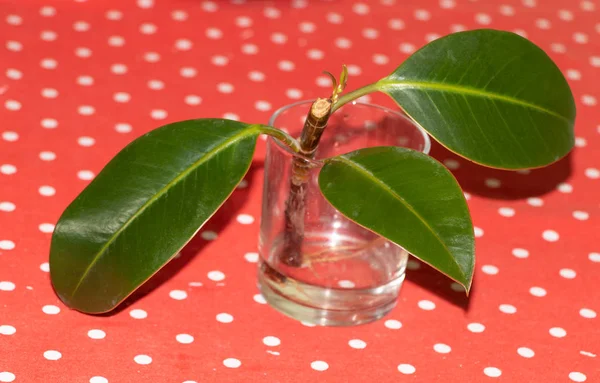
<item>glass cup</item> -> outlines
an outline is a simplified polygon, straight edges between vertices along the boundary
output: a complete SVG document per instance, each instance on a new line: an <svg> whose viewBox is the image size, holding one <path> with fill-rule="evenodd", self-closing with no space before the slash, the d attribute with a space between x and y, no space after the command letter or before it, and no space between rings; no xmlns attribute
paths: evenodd
<svg viewBox="0 0 600 383"><path fill-rule="evenodd" d="M366 147L381 146L400 146L427 153L431 147L429 137L420 127L400 112L376 105L354 102L343 106L331 116L313 160L307 160L296 154L279 141L271 137L267 138L259 249L258 285L267 302L274 308L291 317L309 324L333 326L357 325L377 320L389 312L395 305L404 277L409 254L403 249L346 218L325 200L318 187L318 175L323 163L323 159ZM285 130L295 138L299 137L312 101L302 101L284 107L276 111L269 121L269 125ZM302 209L288 208L293 161L302 161L310 168L304 190L305 197ZM299 215L300 237L302 241L291 241L290 218Z"/></svg>

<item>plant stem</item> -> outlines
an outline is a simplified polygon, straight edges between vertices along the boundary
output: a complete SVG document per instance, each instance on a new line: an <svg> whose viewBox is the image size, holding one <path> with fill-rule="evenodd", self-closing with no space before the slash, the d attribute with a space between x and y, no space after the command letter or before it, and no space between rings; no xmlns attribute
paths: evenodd
<svg viewBox="0 0 600 383"><path fill-rule="evenodd" d="M283 243L283 248L280 254L280 260L285 264L291 267L300 267L302 263L302 254L301 250L304 237L304 226L306 198L309 176L312 165L307 159L295 157L292 162L290 182L290 189L285 212L285 227ZM330 116L333 103L331 99L319 98L312 104L304 125L300 140L300 149L299 153L308 158L313 158L320 139Z"/></svg>
<svg viewBox="0 0 600 383"><path fill-rule="evenodd" d="M365 86L345 94L339 98L337 102L333 106L332 113L338 109L345 104L365 95L379 90L379 86L377 82Z"/></svg>
<svg viewBox="0 0 600 383"><path fill-rule="evenodd" d="M264 125L260 125L260 129L261 133L269 135L279 140L288 146L292 150L297 153L300 153L301 149L300 143L295 139L285 132L276 128Z"/></svg>

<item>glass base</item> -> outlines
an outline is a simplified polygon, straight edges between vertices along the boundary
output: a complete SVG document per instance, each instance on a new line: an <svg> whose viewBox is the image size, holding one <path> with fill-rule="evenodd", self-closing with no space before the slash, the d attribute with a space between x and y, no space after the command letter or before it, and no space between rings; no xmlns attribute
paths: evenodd
<svg viewBox="0 0 600 383"><path fill-rule="evenodd" d="M396 306L399 291L404 279L404 273L399 277L386 284L364 289L329 287L310 285L282 275L262 260L260 260L258 276L258 287L268 304L280 312L292 318L309 324L325 326L350 326L368 323L380 319L391 311Z"/></svg>

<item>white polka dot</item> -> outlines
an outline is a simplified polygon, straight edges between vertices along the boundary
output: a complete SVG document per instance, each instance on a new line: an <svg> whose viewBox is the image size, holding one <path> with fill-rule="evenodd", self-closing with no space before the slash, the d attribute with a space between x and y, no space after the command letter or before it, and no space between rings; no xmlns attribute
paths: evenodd
<svg viewBox="0 0 600 383"><path fill-rule="evenodd" d="M54 161L56 158L56 154L53 152L40 152L40 159L43 161Z"/></svg>
<svg viewBox="0 0 600 383"><path fill-rule="evenodd" d="M55 361L55 360L59 360L62 356L62 355L59 351L53 350L48 350L43 353L45 359Z"/></svg>
<svg viewBox="0 0 600 383"><path fill-rule="evenodd" d="M330 88L332 84L331 79L330 77L326 76L319 76L316 81L317 85L321 87Z"/></svg>
<svg viewBox="0 0 600 383"><path fill-rule="evenodd" d="M115 130L119 133L128 133L132 131L132 127L130 124L126 123L117 123L115 126Z"/></svg>
<svg viewBox="0 0 600 383"><path fill-rule="evenodd" d="M78 144L81 146L86 147L90 147L94 145L95 143L95 139L91 137L85 136L78 138Z"/></svg>
<svg viewBox="0 0 600 383"><path fill-rule="evenodd" d="M212 231L204 231L201 233L201 237L206 240L213 240L217 239L218 236L216 232Z"/></svg>
<svg viewBox="0 0 600 383"><path fill-rule="evenodd" d="M438 353L446 354L450 352L451 352L451 347L445 344L439 343L438 343L433 346L434 351Z"/></svg>
<svg viewBox="0 0 600 383"><path fill-rule="evenodd" d="M285 34L278 32L271 34L271 41L276 44L285 44L287 41L287 37Z"/></svg>
<svg viewBox="0 0 600 383"><path fill-rule="evenodd" d="M176 49L184 51L190 50L191 49L193 45L192 41L191 41L187 39L178 39L177 41L176 39L175 45Z"/></svg>
<svg viewBox="0 0 600 383"><path fill-rule="evenodd" d="M531 197L527 199L527 203L532 206L537 207L543 206L544 202L542 199L535 197Z"/></svg>
<svg viewBox="0 0 600 383"><path fill-rule="evenodd" d="M197 71L195 68L189 67L184 67L180 69L180 74L182 77L191 78L196 76L197 75Z"/></svg>
<svg viewBox="0 0 600 383"><path fill-rule="evenodd" d="M580 316L581 316L584 318L591 319L596 318L597 315L595 311L591 309L587 308L581 308L579 312Z"/></svg>
<svg viewBox="0 0 600 383"><path fill-rule="evenodd" d="M242 45L241 49L244 54L252 55L258 53L258 48L256 45L252 44L245 44L243 45Z"/></svg>
<svg viewBox="0 0 600 383"><path fill-rule="evenodd" d="M250 252L245 254L244 253L244 258L247 262L254 263L258 262L259 256L259 254L254 252Z"/></svg>
<svg viewBox="0 0 600 383"><path fill-rule="evenodd" d="M153 109L150 114L151 118L155 119L156 120L161 120L166 118L167 117L167 113L165 110L159 109Z"/></svg>
<svg viewBox="0 0 600 383"><path fill-rule="evenodd" d="M498 274L499 270L498 267L497 267L493 265L483 265L481 269L485 274L494 275Z"/></svg>
<svg viewBox="0 0 600 383"><path fill-rule="evenodd" d="M573 14L571 11L562 9L564 10L559 10L558 14L560 19L566 21L572 21L573 19Z"/></svg>
<svg viewBox="0 0 600 383"><path fill-rule="evenodd" d="M545 230L542 234L543 239L549 242L554 242L558 241L560 237L558 233L556 231L552 230Z"/></svg>
<svg viewBox="0 0 600 383"><path fill-rule="evenodd" d="M95 176L93 172L88 170L80 170L79 172L78 170L77 177L80 179L85 181L92 180Z"/></svg>
<svg viewBox="0 0 600 383"><path fill-rule="evenodd" d="M11 373L12 372L2 371L4 372L0 372L0 382L6 383L13 382L16 378L15 374Z"/></svg>
<svg viewBox="0 0 600 383"><path fill-rule="evenodd" d="M217 3L216 3L212 1L203 1L202 4L202 9L207 12L216 12L218 9Z"/></svg>
<svg viewBox="0 0 600 383"><path fill-rule="evenodd" d="M332 12L331 12L326 15L326 17L327 21L332 24L341 24L343 21L343 16L338 13Z"/></svg>
<svg viewBox="0 0 600 383"><path fill-rule="evenodd" d="M397 368L400 373L408 375L413 374L416 370L414 366L410 364L399 364Z"/></svg>
<svg viewBox="0 0 600 383"><path fill-rule="evenodd" d="M11 14L6 17L6 21L8 24L18 26L16 25L21 25L23 20L21 16Z"/></svg>
<svg viewBox="0 0 600 383"><path fill-rule="evenodd" d="M57 90L52 88L45 88L41 90L41 95L46 98L56 98L58 95L59 94Z"/></svg>
<svg viewBox="0 0 600 383"><path fill-rule="evenodd" d="M353 288L355 287L355 283L349 280L340 280L338 283L339 286L343 288Z"/></svg>
<svg viewBox="0 0 600 383"><path fill-rule="evenodd" d="M359 15L365 15L369 13L370 12L370 8L367 4L363 3L355 3L352 7L353 12Z"/></svg>
<svg viewBox="0 0 600 383"><path fill-rule="evenodd" d="M73 24L73 26L74 30L80 32L84 32L89 30L90 28L90 24L84 21L78 21Z"/></svg>
<svg viewBox="0 0 600 383"><path fill-rule="evenodd" d="M232 368L237 368L241 366L241 361L235 358L228 358L224 360L223 359L223 364L225 367Z"/></svg>
<svg viewBox="0 0 600 383"><path fill-rule="evenodd" d="M589 168L585 169L585 176L591 179L599 179L600 177L600 170L599 170L595 168Z"/></svg>
<svg viewBox="0 0 600 383"><path fill-rule="evenodd" d="M50 270L49 263L47 262L45 262L40 265L40 270L44 272L49 272Z"/></svg>
<svg viewBox="0 0 600 383"><path fill-rule="evenodd" d="M506 217L513 217L515 214L515 210L512 208L506 207L502 207L498 209L498 212L501 216Z"/></svg>
<svg viewBox="0 0 600 383"><path fill-rule="evenodd" d="M81 58L87 58L91 56L92 54L92 50L86 47L77 47L75 51L75 55ZM50 69L52 68L48 68L46 69Z"/></svg>
<svg viewBox="0 0 600 383"><path fill-rule="evenodd" d="M188 19L188 15L186 11L180 10L176 10L171 13L171 15L172 19L178 21L184 21Z"/></svg>
<svg viewBox="0 0 600 383"><path fill-rule="evenodd" d="M568 69L566 72L566 76L568 79L575 80L580 80L581 78L581 73L578 71L574 69Z"/></svg>
<svg viewBox="0 0 600 383"><path fill-rule="evenodd" d="M169 292L169 296L173 299L178 300L183 300L187 298L187 294L185 291L181 290L173 290Z"/></svg>
<svg viewBox="0 0 600 383"><path fill-rule="evenodd" d="M15 204L11 202L6 201L2 201L1 203L0 201L0 211L7 212L11 212L15 210L16 208Z"/></svg>
<svg viewBox="0 0 600 383"><path fill-rule="evenodd" d="M358 339L353 339L348 342L348 343L351 348L358 349L362 349L366 348L367 344L365 341Z"/></svg>
<svg viewBox="0 0 600 383"><path fill-rule="evenodd" d="M11 79L16 80L18 80L22 78L22 72L18 70L13 68L10 68L6 70L6 76Z"/></svg>
<svg viewBox="0 0 600 383"><path fill-rule="evenodd" d="M501 186L501 182L497 179L491 178L487 178L489 179L485 179L485 185L490 188L498 188Z"/></svg>
<svg viewBox="0 0 600 383"><path fill-rule="evenodd" d="M78 113L85 116L89 116L94 114L95 113L95 109L93 106L87 105L83 105L78 107Z"/></svg>
<svg viewBox="0 0 600 383"><path fill-rule="evenodd" d="M557 53L565 53L566 51L566 47L562 44L558 43L554 43L550 45L552 50L553 51Z"/></svg>
<svg viewBox="0 0 600 383"><path fill-rule="evenodd" d="M14 283L9 281L0 281L0 291L14 291L16 287Z"/></svg>
<svg viewBox="0 0 600 383"><path fill-rule="evenodd" d="M217 28L208 28L205 33L208 38L211 39L218 39L222 38L223 34L221 30Z"/></svg>
<svg viewBox="0 0 600 383"><path fill-rule="evenodd" d="M149 62L154 63L159 61L161 56L160 55L159 53L155 52L148 52L144 54L144 59Z"/></svg>
<svg viewBox="0 0 600 383"><path fill-rule="evenodd" d="M262 100L258 100L260 101L255 102L255 108L260 111L267 111L271 110L271 105L269 102Z"/></svg>
<svg viewBox="0 0 600 383"><path fill-rule="evenodd" d="M525 358L531 358L535 355L534 351L529 348L525 347L520 347L517 349L517 353L521 356Z"/></svg>
<svg viewBox="0 0 600 383"><path fill-rule="evenodd" d="M485 367L483 371L486 376L491 377L497 377L501 376L502 373L501 370L495 367Z"/></svg>
<svg viewBox="0 0 600 383"><path fill-rule="evenodd" d="M549 334L554 337L559 338L565 337L567 333L566 332L563 328L558 327L554 327L549 330Z"/></svg>
<svg viewBox="0 0 600 383"><path fill-rule="evenodd" d="M386 328L396 330L401 328L402 327L402 323L400 321L392 319L391 319L384 321L384 324Z"/></svg>
<svg viewBox="0 0 600 383"><path fill-rule="evenodd" d="M8 325L0 325L0 334L5 335L12 335L16 333L16 331L15 327Z"/></svg>
<svg viewBox="0 0 600 383"><path fill-rule="evenodd" d="M547 291L543 288L535 286L529 289L530 294L537 297L543 297L547 295Z"/></svg>
<svg viewBox="0 0 600 383"><path fill-rule="evenodd" d="M53 41L57 39L57 33L53 31L42 31L40 35L40 38L45 41Z"/></svg>
<svg viewBox="0 0 600 383"><path fill-rule="evenodd" d="M234 91L234 87L232 84L222 82L224 83L221 83L217 84L217 88L219 92L229 94L227 93L231 93Z"/></svg>
<svg viewBox="0 0 600 383"><path fill-rule="evenodd" d="M412 270L418 270L421 268L421 264L415 260L411 259L409 259L407 263L407 269Z"/></svg>
<svg viewBox="0 0 600 383"><path fill-rule="evenodd" d="M573 190L573 186L567 183L561 183L557 185L557 190L562 193L571 193Z"/></svg>
<svg viewBox="0 0 600 383"><path fill-rule="evenodd" d="M489 25L491 22L492 21L490 16L487 14L480 13L475 15L475 19L476 23L483 25Z"/></svg>
<svg viewBox="0 0 600 383"><path fill-rule="evenodd" d="M460 167L460 163L457 161L453 159L447 159L443 161L443 162L446 167L451 170L455 170L459 168Z"/></svg>
<svg viewBox="0 0 600 383"><path fill-rule="evenodd" d="M479 323L470 323L467 325L467 329L472 332L475 333L480 333L484 331L485 330L485 326L483 324Z"/></svg>
<svg viewBox="0 0 600 383"><path fill-rule="evenodd" d="M230 323L234 320L233 316L227 313L219 313L218 315L217 313L216 319L218 322L225 323Z"/></svg>
<svg viewBox="0 0 600 383"><path fill-rule="evenodd" d="M515 257L520 258L525 258L529 257L529 251L525 249L519 248L514 248L512 251L512 253Z"/></svg>
<svg viewBox="0 0 600 383"><path fill-rule="evenodd" d="M474 227L474 233L475 237L482 237L484 234L484 230L478 227Z"/></svg>
<svg viewBox="0 0 600 383"><path fill-rule="evenodd" d="M402 52L406 54L412 54L416 50L415 46L409 43L402 43L401 45L400 43L399 50Z"/></svg>
<svg viewBox="0 0 600 383"><path fill-rule="evenodd" d="M382 54L375 54L372 56L372 60L375 64L380 65L385 65L389 62L389 58L386 55Z"/></svg>
<svg viewBox="0 0 600 383"><path fill-rule="evenodd" d="M147 365L151 363L152 363L152 359L150 356L141 354L142 355L136 355L134 358L135 363L142 365Z"/></svg>
<svg viewBox="0 0 600 383"><path fill-rule="evenodd" d="M147 317L148 315L146 311L141 309L134 309L129 312L129 314L130 316L135 319L143 319Z"/></svg>
<svg viewBox="0 0 600 383"><path fill-rule="evenodd" d="M21 109L21 105L22 106L20 102L15 100L7 100L6 99L5 104L6 109L13 111L17 111Z"/></svg>
<svg viewBox="0 0 600 383"><path fill-rule="evenodd" d="M60 308L54 305L46 305L42 307L42 311L46 314L51 315L55 315L59 313L60 313Z"/></svg>
<svg viewBox="0 0 600 383"><path fill-rule="evenodd" d="M95 376L91 378L90 377L89 383L109 383L108 379L105 378L101 376Z"/></svg>
<svg viewBox="0 0 600 383"><path fill-rule="evenodd" d="M117 74L119 75L124 74L126 73L128 69L126 65L125 64L117 63L118 64L113 64L111 67L111 71L113 74Z"/></svg>
<svg viewBox="0 0 600 383"><path fill-rule="evenodd" d="M587 43L589 39L587 34L581 32L577 32L573 34L573 39L576 43L583 44Z"/></svg>
<svg viewBox="0 0 600 383"><path fill-rule="evenodd" d="M149 80L147 83L147 85L150 89L155 90L160 90L164 88L164 82L163 82L159 80Z"/></svg>
<svg viewBox="0 0 600 383"><path fill-rule="evenodd" d="M108 44L109 46L120 47L125 45L125 39L121 36L110 36L108 40Z"/></svg>
<svg viewBox="0 0 600 383"><path fill-rule="evenodd" d="M581 101L584 105L591 106L595 106L597 103L597 101L595 97L591 95L586 95L588 94L581 96Z"/></svg>
<svg viewBox="0 0 600 383"><path fill-rule="evenodd" d="M77 83L82 86L89 86L93 84L94 83L94 79L90 76L84 75L86 76L79 76L77 79Z"/></svg>
<svg viewBox="0 0 600 383"><path fill-rule="evenodd" d="M288 98L296 100L301 98L303 94L301 90L293 88L291 89L287 89L286 91L286 95Z"/></svg>
<svg viewBox="0 0 600 383"><path fill-rule="evenodd" d="M578 382L585 382L587 379L586 375L580 372L570 372L569 374L569 378L571 381Z"/></svg>
<svg viewBox="0 0 600 383"><path fill-rule="evenodd" d="M125 103L130 101L131 97L132 96L128 93L124 92L118 92L113 95L113 100L116 102L121 103Z"/></svg>
<svg viewBox="0 0 600 383"><path fill-rule="evenodd" d="M225 275L223 272L219 271L210 271L208 274L208 278L213 281L221 281L225 279Z"/></svg>
<svg viewBox="0 0 600 383"><path fill-rule="evenodd" d="M283 61L279 61L278 66L279 69L283 71L293 71L295 68L295 64L292 62L288 60L281 60Z"/></svg>
<svg viewBox="0 0 600 383"><path fill-rule="evenodd" d="M39 230L43 233L51 233L54 231L55 225L54 225L50 223L43 223L39 225Z"/></svg>
<svg viewBox="0 0 600 383"><path fill-rule="evenodd" d="M265 304L267 303L263 295L261 294L256 294L253 296L253 300L257 303L261 304Z"/></svg>
<svg viewBox="0 0 600 383"><path fill-rule="evenodd" d="M39 188L38 191L42 196L51 196L55 195L56 191L54 187L45 185Z"/></svg>
<svg viewBox="0 0 600 383"><path fill-rule="evenodd" d="M211 59L211 62L215 65L220 66L224 66L228 64L229 60L227 57L219 55L215 56L214 55Z"/></svg>
<svg viewBox="0 0 600 383"><path fill-rule="evenodd" d="M451 32L455 33L458 32L466 31L467 28L464 25L460 24L452 24L450 28Z"/></svg>
<svg viewBox="0 0 600 383"><path fill-rule="evenodd" d="M145 24L141 24L139 28L140 33L150 35L156 33L157 29L158 29L157 26L151 23L143 23Z"/></svg>
<svg viewBox="0 0 600 383"><path fill-rule="evenodd" d="M14 142L18 140L19 138L19 137L18 133L11 131L6 131L2 133L2 136L3 140L10 142Z"/></svg>
<svg viewBox="0 0 600 383"><path fill-rule="evenodd" d="M235 121L239 121L239 116L233 113L224 113L222 117L225 119L233 120Z"/></svg>
<svg viewBox="0 0 600 383"><path fill-rule="evenodd" d="M236 219L238 223L245 225L247 225L252 224L255 220L256 219L252 216L248 214L239 214Z"/></svg>
<svg viewBox="0 0 600 383"><path fill-rule="evenodd" d="M600 56L591 56L589 60L591 65L595 67L600 67Z"/></svg>
<svg viewBox="0 0 600 383"><path fill-rule="evenodd" d="M189 95L185 97L185 103L189 105L195 106L200 104L202 100L199 96L195 95Z"/></svg>
<svg viewBox="0 0 600 383"><path fill-rule="evenodd" d="M23 44L17 41L7 41L6 43L6 47L8 50L17 52L22 50L23 48Z"/></svg>
<svg viewBox="0 0 600 383"><path fill-rule="evenodd" d="M17 172L17 168L14 165L10 164L4 164L0 165L0 173L7 175L11 175L16 173Z"/></svg>
<svg viewBox="0 0 600 383"><path fill-rule="evenodd" d="M426 21L430 19L431 17L430 12L426 10L423 9L419 9L415 11L414 14L415 19L422 21Z"/></svg>
<svg viewBox="0 0 600 383"><path fill-rule="evenodd" d="M515 306L508 304L502 304L499 306L499 310L504 313L509 314L513 314L517 312L517 310Z"/></svg>
<svg viewBox="0 0 600 383"><path fill-rule="evenodd" d="M112 9L114 10L109 10L105 13L105 17L109 20L115 21L121 19L123 15L121 11Z"/></svg>
<svg viewBox="0 0 600 383"><path fill-rule="evenodd" d="M272 336L267 336L263 338L263 342L266 346L273 347L279 346L281 343L280 339L276 337Z"/></svg>
<svg viewBox="0 0 600 383"><path fill-rule="evenodd" d="M154 4L154 0L137 0L137 3L138 7L145 9L152 8Z"/></svg>
<svg viewBox="0 0 600 383"><path fill-rule="evenodd" d="M418 303L418 307L422 309L427 311L434 310L436 307L435 303L431 301L427 300L420 300Z"/></svg>
<svg viewBox="0 0 600 383"><path fill-rule="evenodd" d="M338 48L343 49L348 49L352 46L352 42L349 39L341 37L342 38L338 38L335 40L335 44Z"/></svg>
<svg viewBox="0 0 600 383"><path fill-rule="evenodd" d="M440 7L444 9L450 9L455 7L456 5L455 1L453 0L440 0L439 3Z"/></svg>
<svg viewBox="0 0 600 383"><path fill-rule="evenodd" d="M324 361L315 361L311 362L311 368L317 371L324 371L328 369L329 367L328 363L327 363Z"/></svg>
<svg viewBox="0 0 600 383"><path fill-rule="evenodd" d="M379 37L379 33L378 30L371 28L364 28L362 32L363 37L367 39L376 39Z"/></svg>
<svg viewBox="0 0 600 383"><path fill-rule="evenodd" d="M600 253L593 252L588 255L589 260L593 262L600 262Z"/></svg>
<svg viewBox="0 0 600 383"><path fill-rule="evenodd" d="M194 341L194 337L192 335L186 334L179 334L177 335L176 336L176 341L182 344L190 344Z"/></svg>
<svg viewBox="0 0 600 383"><path fill-rule="evenodd" d="M106 333L102 330L98 329L91 329L93 330L89 330L87 334L89 338L97 340L102 339L103 339L106 337Z"/></svg>

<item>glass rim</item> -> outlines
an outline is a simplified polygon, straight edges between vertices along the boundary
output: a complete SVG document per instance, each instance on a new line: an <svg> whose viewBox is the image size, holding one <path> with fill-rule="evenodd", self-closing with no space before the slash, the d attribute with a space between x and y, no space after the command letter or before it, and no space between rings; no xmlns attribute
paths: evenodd
<svg viewBox="0 0 600 383"><path fill-rule="evenodd" d="M428 133L416 122L411 119L404 113L400 111L391 109L381 105L360 101L352 101L349 105L355 105L357 104L375 108L382 110L400 117L408 122L421 133L424 141L424 147L420 152L428 155L431 148L431 141ZM288 104L277 109L269 118L268 125L274 127L275 120L284 112L292 108L297 106L314 102L316 100L307 99ZM293 156L302 158L309 162L310 162L317 166L323 166L323 160L317 160L305 157L302 155L293 151L283 143L269 135L268 139L274 140L277 146Z"/></svg>

